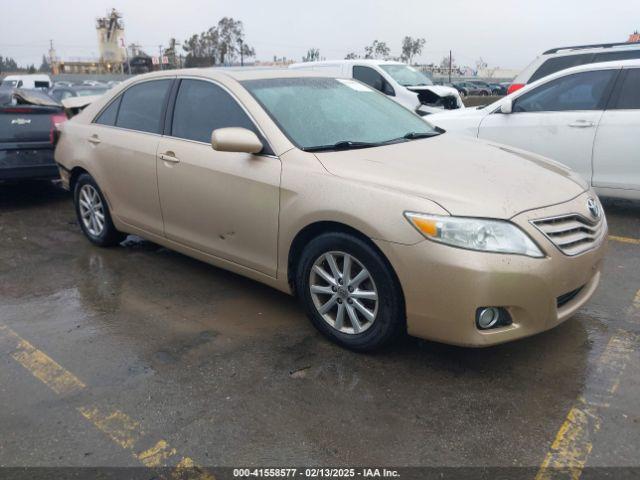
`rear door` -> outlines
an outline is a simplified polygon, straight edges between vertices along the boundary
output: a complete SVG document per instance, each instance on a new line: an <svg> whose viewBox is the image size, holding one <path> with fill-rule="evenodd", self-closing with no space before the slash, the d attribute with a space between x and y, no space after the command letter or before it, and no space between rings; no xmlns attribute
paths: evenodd
<svg viewBox="0 0 640 480"><path fill-rule="evenodd" d="M597 130L593 152L593 184L597 187L639 191L640 185L640 68L623 69L610 103L603 115Z"/></svg>
<svg viewBox="0 0 640 480"><path fill-rule="evenodd" d="M156 170L156 155L159 141L163 130L166 105L173 79L163 79L144 81L133 85L102 111L88 131L85 139L90 145L95 160L90 164L95 169L92 173L107 197L112 211L122 222L155 234L162 235L163 227L158 194Z"/></svg>
<svg viewBox="0 0 640 480"><path fill-rule="evenodd" d="M495 141L514 146L543 155L564 164L577 172L590 182L592 177L592 151L596 129L618 72L618 69L591 71L568 75L550 81L517 97L513 104L513 114L503 114L497 111L484 117L479 128L479 138Z"/></svg>
<svg viewBox="0 0 640 480"><path fill-rule="evenodd" d="M171 117L172 122L168 135L162 138L158 150L157 174L166 237L170 239L204 252L256 270L275 277L277 265L277 244L281 162L271 151L261 133L239 103L225 88L211 81L200 79L182 79L180 83ZM214 151L211 144L211 133L215 128L242 127L254 131L266 147L260 154Z"/></svg>

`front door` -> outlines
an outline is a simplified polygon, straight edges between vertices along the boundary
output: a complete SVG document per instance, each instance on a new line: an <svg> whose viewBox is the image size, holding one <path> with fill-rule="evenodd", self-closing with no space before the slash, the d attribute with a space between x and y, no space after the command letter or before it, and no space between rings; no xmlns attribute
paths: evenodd
<svg viewBox="0 0 640 480"><path fill-rule="evenodd" d="M503 114L498 111L488 115L481 121L478 137L510 145L540 154L562 163L578 173L590 183L592 178L592 151L596 130L618 70L600 70L569 75L555 79L517 97L513 103L513 114Z"/></svg>
<svg viewBox="0 0 640 480"><path fill-rule="evenodd" d="M272 276L276 274L280 174L281 166L279 158L269 154L268 147L263 154L252 154L214 151L211 145L211 133L214 129L228 127L246 127L261 135L254 124L236 100L222 87L210 81L191 79L182 79L177 94L170 134L162 138L159 145L157 164L159 192L166 237L196 249Z"/></svg>

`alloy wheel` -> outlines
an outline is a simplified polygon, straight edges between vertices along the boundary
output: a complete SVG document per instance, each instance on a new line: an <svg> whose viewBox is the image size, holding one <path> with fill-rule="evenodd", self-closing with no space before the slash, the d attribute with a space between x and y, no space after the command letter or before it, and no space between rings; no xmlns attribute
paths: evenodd
<svg viewBox="0 0 640 480"><path fill-rule="evenodd" d="M104 230L105 224L105 212L103 203L97 190L91 184L86 184L81 187L78 198L80 214L83 223L87 231L94 237L99 237Z"/></svg>
<svg viewBox="0 0 640 480"><path fill-rule="evenodd" d="M325 322L335 329L346 334L359 334L370 328L376 320L379 302L377 289L372 276L362 263L348 253L337 251L332 251L323 254L315 261L310 271L309 282L310 294L316 309Z"/></svg>

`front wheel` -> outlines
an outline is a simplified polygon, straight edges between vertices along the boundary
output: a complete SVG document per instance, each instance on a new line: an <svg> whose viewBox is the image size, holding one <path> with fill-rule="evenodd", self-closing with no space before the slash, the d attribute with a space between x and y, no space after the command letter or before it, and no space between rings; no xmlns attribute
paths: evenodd
<svg viewBox="0 0 640 480"><path fill-rule="evenodd" d="M296 278L296 289L308 315L315 327L333 341L347 348L359 351L369 351L379 348L388 343L405 329L404 305L401 291L394 273L384 258L369 244L357 237L343 233L326 233L312 240L305 248L299 263Z"/></svg>
<svg viewBox="0 0 640 480"><path fill-rule="evenodd" d="M126 235L118 231L113 224L107 203L100 189L94 179L88 174L82 174L77 181L74 190L74 201L77 218L81 228L86 237L94 244L104 247L113 246L118 244L123 241Z"/></svg>

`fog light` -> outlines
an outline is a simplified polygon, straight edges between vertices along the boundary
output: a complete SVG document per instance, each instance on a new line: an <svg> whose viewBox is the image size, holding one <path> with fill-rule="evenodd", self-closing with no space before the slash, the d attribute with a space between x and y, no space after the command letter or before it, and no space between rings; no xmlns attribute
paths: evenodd
<svg viewBox="0 0 640 480"><path fill-rule="evenodd" d="M488 329L494 327L498 322L500 318L500 312L497 308L491 307L480 309L477 315L477 323L480 329Z"/></svg>

